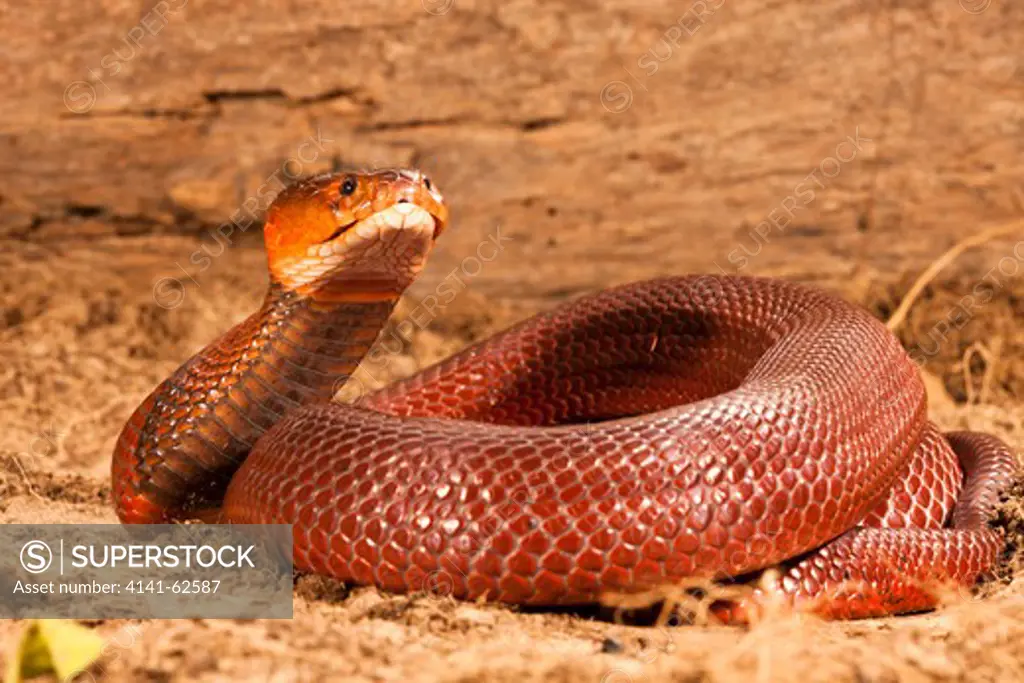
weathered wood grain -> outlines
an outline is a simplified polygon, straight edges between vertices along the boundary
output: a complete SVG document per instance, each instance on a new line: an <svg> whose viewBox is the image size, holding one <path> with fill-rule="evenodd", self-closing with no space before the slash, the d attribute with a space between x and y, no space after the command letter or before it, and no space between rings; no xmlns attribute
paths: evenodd
<svg viewBox="0 0 1024 683"><path fill-rule="evenodd" d="M4 93L0 101L0 237L26 241L62 241L108 234L187 233L212 244L218 227L235 215L232 241L251 241L258 224L242 226L286 176L343 166L415 164L429 171L453 204L457 228L447 236L428 279L445 277L499 230L511 239L473 282L483 296L545 299L647 275L694 270L785 272L834 281L866 267L882 277L916 267L980 224L1020 216L1024 189L1024 7L1001 0L972 15L986 0L834 3L707 0L685 3L427 0L336 2L189 0L85 3L62 1L3 5L0 32ZM995 258L1017 240L992 246Z"/></svg>

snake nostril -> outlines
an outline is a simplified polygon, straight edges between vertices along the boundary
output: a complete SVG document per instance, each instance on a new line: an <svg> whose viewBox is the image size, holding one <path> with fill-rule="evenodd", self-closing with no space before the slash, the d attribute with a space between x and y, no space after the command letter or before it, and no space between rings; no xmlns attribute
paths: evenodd
<svg viewBox="0 0 1024 683"><path fill-rule="evenodd" d="M398 204L409 203L409 200L405 198L400 198L397 202Z"/></svg>
<svg viewBox="0 0 1024 683"><path fill-rule="evenodd" d="M424 185L427 190L431 190L432 188L432 184L429 178L425 176L423 176L423 181Z"/></svg>

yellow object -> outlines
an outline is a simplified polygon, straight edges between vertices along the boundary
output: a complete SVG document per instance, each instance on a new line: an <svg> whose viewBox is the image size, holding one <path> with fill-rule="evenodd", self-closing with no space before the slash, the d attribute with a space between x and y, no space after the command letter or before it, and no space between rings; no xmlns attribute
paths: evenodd
<svg viewBox="0 0 1024 683"><path fill-rule="evenodd" d="M71 680L71 676L82 673L100 657L105 647L105 640L95 632L72 621L62 620L32 620L23 632L16 648L8 660L3 683L20 683L25 679L52 672L60 681Z"/></svg>

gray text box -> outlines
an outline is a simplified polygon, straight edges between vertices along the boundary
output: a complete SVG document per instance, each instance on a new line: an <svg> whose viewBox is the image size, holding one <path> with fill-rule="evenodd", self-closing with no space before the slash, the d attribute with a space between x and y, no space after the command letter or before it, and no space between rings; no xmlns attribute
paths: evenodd
<svg viewBox="0 0 1024 683"><path fill-rule="evenodd" d="M291 525L42 525L0 525L0 557L0 618L292 618L292 536Z"/></svg>

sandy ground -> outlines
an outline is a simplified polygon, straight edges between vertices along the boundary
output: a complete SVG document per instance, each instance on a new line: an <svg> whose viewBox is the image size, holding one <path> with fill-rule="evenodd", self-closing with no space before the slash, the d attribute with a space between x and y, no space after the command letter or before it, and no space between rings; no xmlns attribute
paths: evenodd
<svg viewBox="0 0 1024 683"><path fill-rule="evenodd" d="M777 615L749 629L702 626L670 628L620 625L612 611L578 614L520 611L496 605L461 604L436 596L394 596L306 577L297 580L294 620L286 621L106 621L92 625L111 640L96 677L105 681L400 681L546 680L627 683L650 680L702 681L815 681L1024 680L1024 576L1020 552L1009 552L1000 579L932 614L833 625L805 617ZM259 245L244 245L226 252L209 278L188 287L178 305L165 309L153 295L154 275L196 247L185 237L145 236L80 242L69 246L13 244L5 252L0 284L4 315L0 332L6 362L0 370L0 405L4 428L0 434L0 522L112 522L107 474L112 442L128 414L151 387L214 334L244 316L260 298L266 277ZM1006 277L964 327L936 336L936 326L988 270L965 257L926 289L900 332L909 349L928 358L933 416L945 427L991 430L1019 449L1024 445L1023 362L1018 331L1024 286ZM486 299L469 286L434 321L408 338L405 352L363 376L369 383L407 374L541 307ZM908 272L895 287L851 279L838 285L848 297L887 317L915 275ZM429 284L413 288L398 315L408 314L428 292ZM1012 500L1001 523L1018 534L1023 525ZM21 624L0 622L0 640L8 644ZM643 263L621 273L622 279L644 276Z"/></svg>

